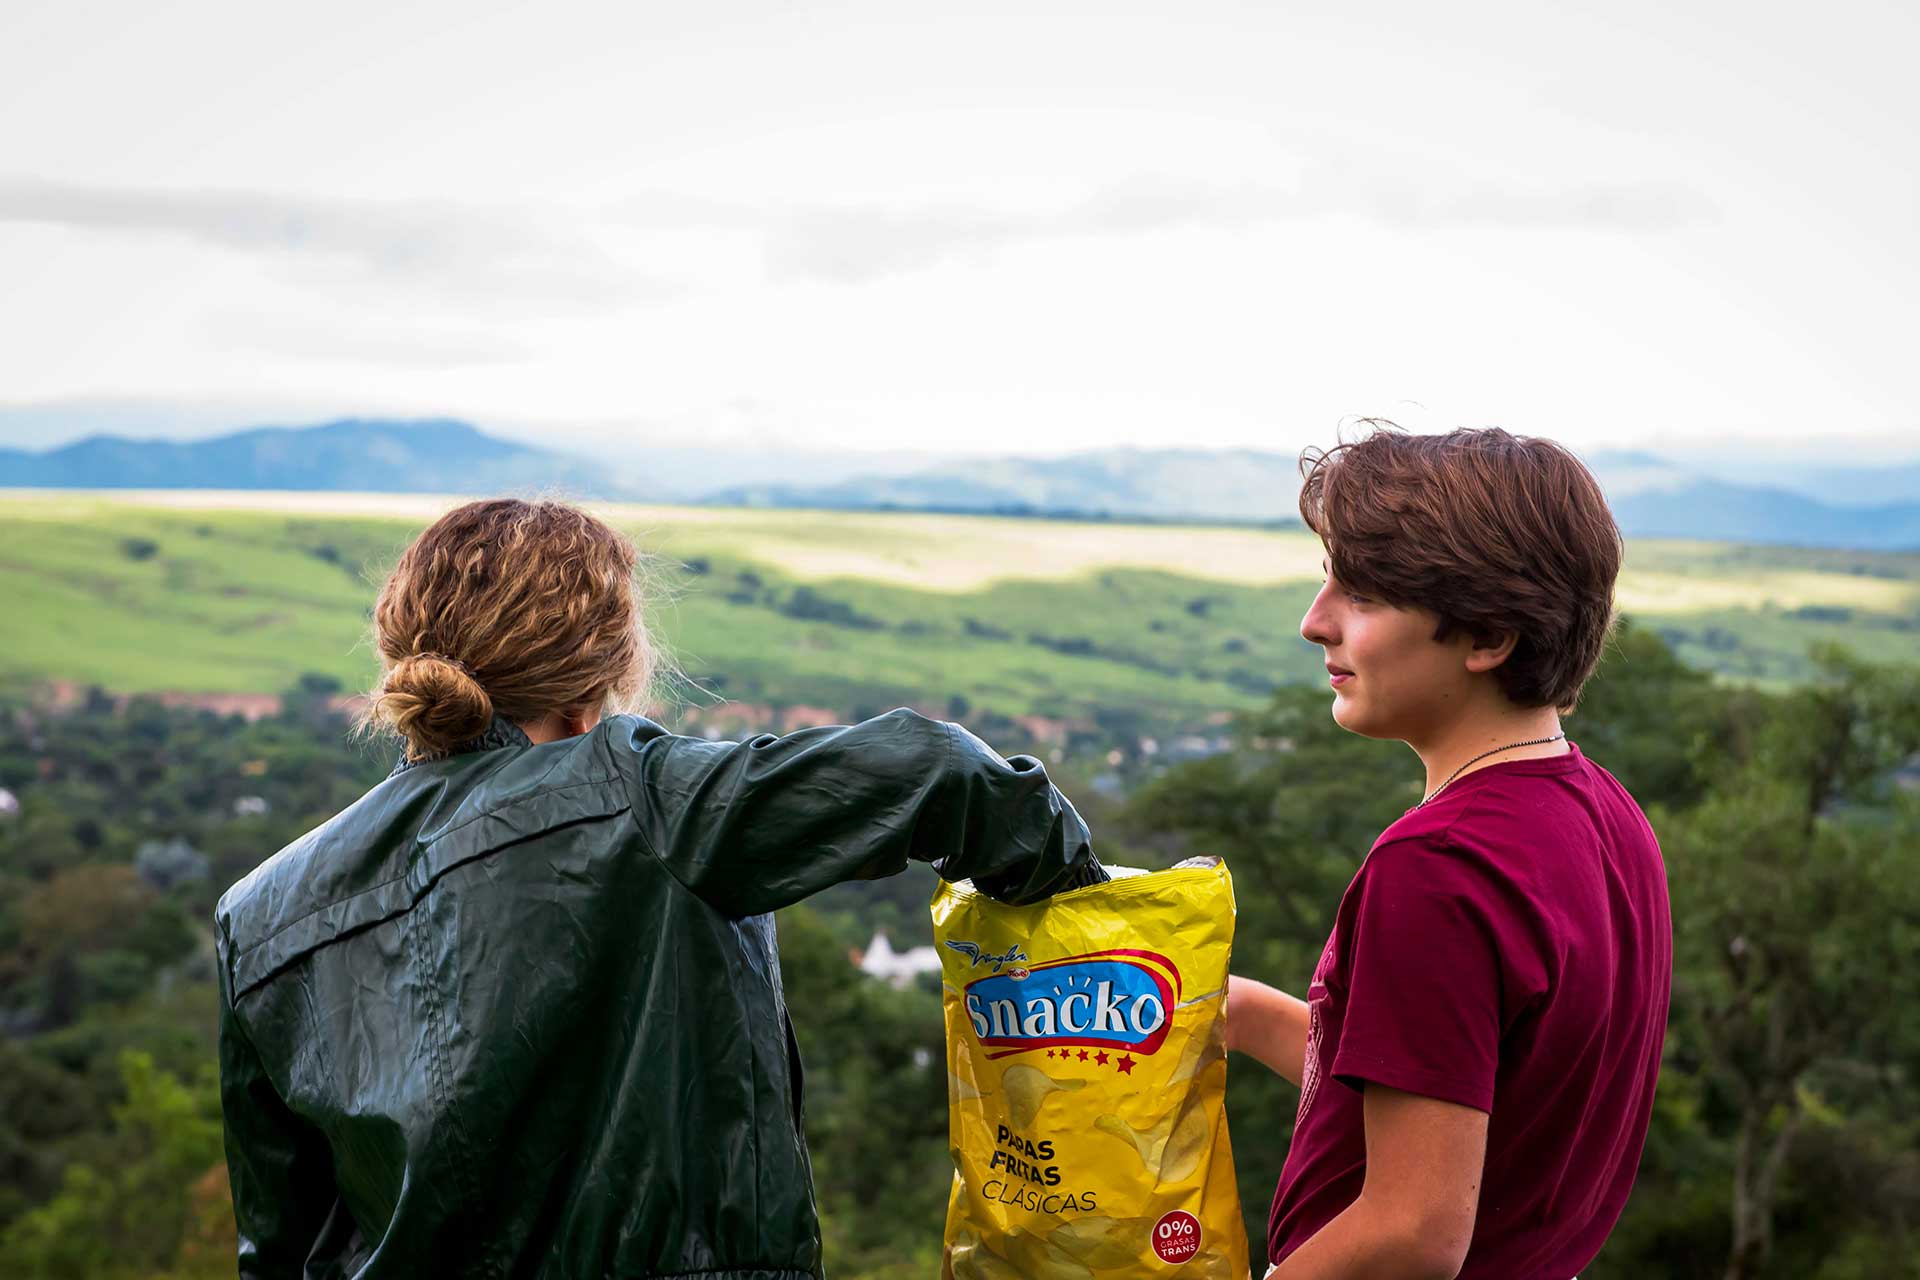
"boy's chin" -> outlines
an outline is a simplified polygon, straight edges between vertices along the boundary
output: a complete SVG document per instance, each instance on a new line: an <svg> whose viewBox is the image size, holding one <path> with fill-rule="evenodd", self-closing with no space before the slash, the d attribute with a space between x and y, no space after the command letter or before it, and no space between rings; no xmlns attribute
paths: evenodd
<svg viewBox="0 0 1920 1280"><path fill-rule="evenodd" d="M1332 716L1338 726L1356 735L1379 739L1390 739L1398 737L1390 727L1376 723L1367 715L1364 707L1353 698L1336 693L1332 708Z"/></svg>
<svg viewBox="0 0 1920 1280"><path fill-rule="evenodd" d="M1352 733L1366 735L1364 711L1355 704L1353 699L1335 692L1331 709L1332 717L1338 726Z"/></svg>

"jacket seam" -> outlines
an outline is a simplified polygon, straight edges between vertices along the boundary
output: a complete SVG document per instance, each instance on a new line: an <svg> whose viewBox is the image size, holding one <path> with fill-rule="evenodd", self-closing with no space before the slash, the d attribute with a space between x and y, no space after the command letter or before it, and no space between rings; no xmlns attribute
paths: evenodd
<svg viewBox="0 0 1920 1280"><path fill-rule="evenodd" d="M619 781L617 777L603 776L542 790L504 802L439 833L422 847L430 848L474 824L523 804L527 804L546 797L581 788L602 785L610 781Z"/></svg>
<svg viewBox="0 0 1920 1280"><path fill-rule="evenodd" d="M409 870L318 906L283 924L260 939L232 952L234 962L270 943L281 934L314 916L409 879L412 858L408 860ZM440 833L419 848L423 853L473 824L544 797L584 787L595 786L619 779L602 777L542 791L501 804ZM490 849L479 852L494 852Z"/></svg>
<svg viewBox="0 0 1920 1280"><path fill-rule="evenodd" d="M707 907L718 910L708 898L686 882L674 867L671 861L663 856L648 832L638 799L629 786L627 812L632 816L634 831L649 857L663 869L673 883ZM690 1273L671 1273L677 1275L726 1274L722 1272L713 1273L694 1272Z"/></svg>
<svg viewBox="0 0 1920 1280"><path fill-rule="evenodd" d="M628 801L627 812L633 816L635 833L649 856L666 870L670 878L684 890L692 892L660 855L642 820L632 782L619 767L613 756L613 747L609 735L602 738L602 747L606 751L609 765L614 768L613 777L620 782Z"/></svg>
<svg viewBox="0 0 1920 1280"><path fill-rule="evenodd" d="M754 1120L746 1136L751 1152L749 1163L755 1174L748 1180L754 1199L755 1244L764 1248L765 1219L760 1210L758 1135L760 1129L759 1078L761 1071L753 1046L747 1046L747 1061L750 1078L749 1094ZM641 811L641 802L626 778L621 777L622 785L627 787L627 810L636 837L654 863L661 868L674 885L710 910L717 910L710 900L682 878L669 860L663 857L646 829L646 823ZM737 1273L742 1268L722 1268L699 1271L649 1274L656 1280L673 1280L677 1277L724 1276ZM613 749L610 740L602 740L610 755ZM730 985L735 985L736 975L729 974ZM784 1000L776 997L779 1006L784 1012Z"/></svg>
<svg viewBox="0 0 1920 1280"><path fill-rule="evenodd" d="M412 941L413 957L421 987L429 1028L428 1046L429 1075L437 1100L438 1111L447 1121L459 1168L469 1214L479 1199L470 1147L454 1106L451 1086L445 1061L444 1020L439 1006L438 991L424 953L424 942L418 920L409 912L407 924ZM482 1271L488 1275L498 1274L497 1262L482 1255Z"/></svg>
<svg viewBox="0 0 1920 1280"><path fill-rule="evenodd" d="M218 976L225 979L224 1004L237 1015L239 995L237 977L237 953L232 944L230 924L216 908L213 919L214 924L216 961L219 967Z"/></svg>
<svg viewBox="0 0 1920 1280"><path fill-rule="evenodd" d="M309 955L353 934L410 915L443 878L469 863L495 856L517 845L544 835L576 826L618 818L629 811L624 806L602 815L584 815L527 836L522 836L469 854L436 870L422 881L406 902L381 915L358 921L328 937L315 940L285 956L242 983L236 971L233 977L236 999L254 990ZM232 960L235 971L245 958L267 947L315 913L311 913L279 930ZM371 895L393 884L405 882L405 878L386 882L335 903L338 907Z"/></svg>
<svg viewBox="0 0 1920 1280"><path fill-rule="evenodd" d="M626 787L629 801L628 812L633 815L635 832L648 854L679 887L713 909L720 910L707 895L688 883L675 868L670 860L664 857L648 832L641 811L642 807L627 779L617 774L622 785ZM952 774L952 763L958 739L957 725L947 721L933 720L941 728L944 747L942 759L936 778L936 785L943 783ZM611 756L611 742L603 739L603 744ZM677 735L662 734L664 738L670 740ZM913 858L910 847L907 858ZM732 912L722 912L731 918ZM704 1273L684 1273L691 1275Z"/></svg>
<svg viewBox="0 0 1920 1280"><path fill-rule="evenodd" d="M941 729L944 748L941 762L934 779L934 794L939 797L945 794L947 782L953 771L952 763L958 737L957 726L951 721L935 720ZM906 852L906 859L911 862L913 855L913 843L930 812L924 810L909 833L909 846ZM936 801L934 805L928 807L932 816L944 816L939 813L940 802ZM940 870L935 861L944 863L944 858L939 860L929 859L929 866L934 866L938 875ZM940 881L947 884L947 877L941 873Z"/></svg>

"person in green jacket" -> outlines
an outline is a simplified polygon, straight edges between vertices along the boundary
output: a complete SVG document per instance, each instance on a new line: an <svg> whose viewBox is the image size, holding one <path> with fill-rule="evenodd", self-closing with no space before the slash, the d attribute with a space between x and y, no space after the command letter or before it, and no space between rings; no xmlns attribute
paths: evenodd
<svg viewBox="0 0 1920 1280"><path fill-rule="evenodd" d="M1084 823L1031 757L1002 758L962 728L901 709L860 724L729 743L678 736L639 716L608 713L645 687L651 662L635 590L633 544L596 518L564 503L488 500L453 509L414 540L381 591L372 621L383 672L366 723L397 732L407 748L393 775L231 887L217 906L221 1084L242 1280L288 1277L701 1277L705 1280L796 1280L823 1275L820 1238L802 1122L801 1062L783 997L772 912L837 882L895 874L913 858L1015 904L1103 878Z"/></svg>

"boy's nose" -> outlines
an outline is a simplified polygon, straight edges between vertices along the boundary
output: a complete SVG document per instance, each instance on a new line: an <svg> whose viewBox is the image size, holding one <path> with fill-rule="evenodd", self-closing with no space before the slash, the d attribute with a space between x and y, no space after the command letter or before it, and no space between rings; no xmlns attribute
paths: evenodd
<svg viewBox="0 0 1920 1280"><path fill-rule="evenodd" d="M1324 587L1309 607L1301 622L1300 633L1307 642L1325 647L1332 647L1338 640L1337 626L1326 603L1326 591Z"/></svg>

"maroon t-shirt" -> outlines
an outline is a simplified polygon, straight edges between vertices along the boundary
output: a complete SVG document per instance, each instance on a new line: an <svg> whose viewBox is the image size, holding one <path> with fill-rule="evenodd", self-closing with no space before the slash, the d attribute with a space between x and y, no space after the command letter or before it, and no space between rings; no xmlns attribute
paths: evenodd
<svg viewBox="0 0 1920 1280"><path fill-rule="evenodd" d="M1475 1230L1460 1280L1567 1280L1595 1257L1627 1201L1647 1133L1670 996L1672 938L1664 864L1653 832L1633 799L1613 777L1574 748L1563 756L1498 763L1463 776L1384 831L1348 886L1308 992L1309 1032L1295 1132L1270 1213L1269 1257L1279 1262L1350 1204L1361 1190L1365 1169L1362 1089L1367 1081L1489 1112L1486 1158Z"/></svg>

